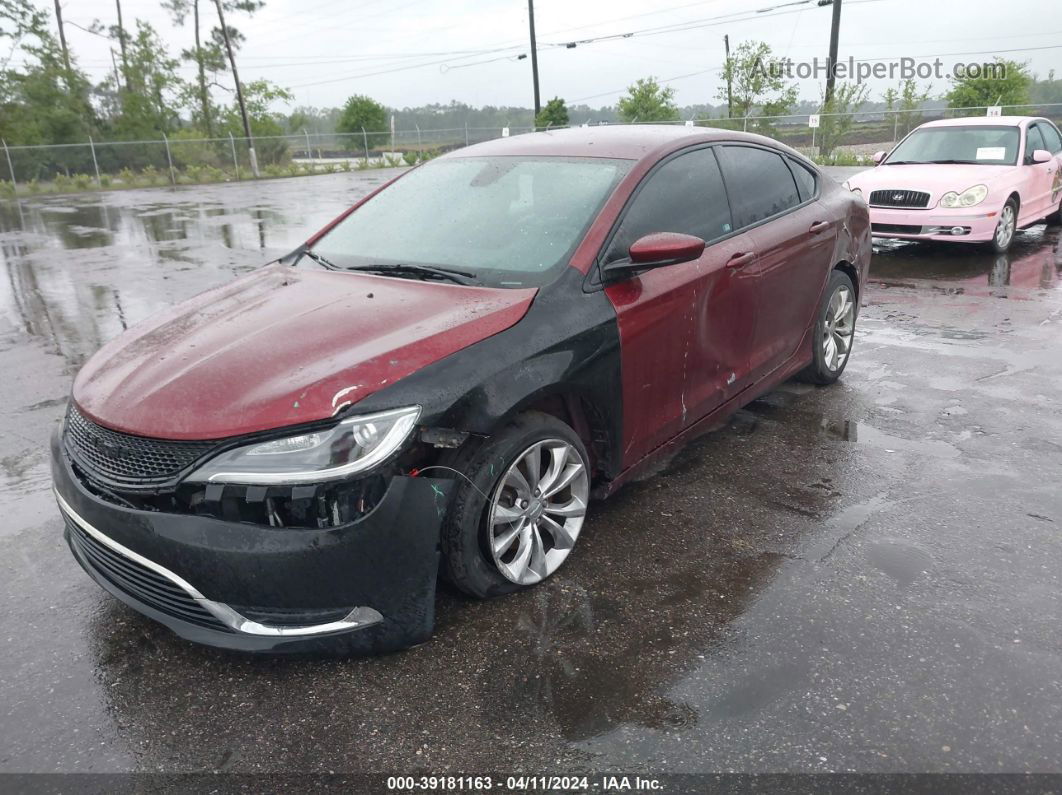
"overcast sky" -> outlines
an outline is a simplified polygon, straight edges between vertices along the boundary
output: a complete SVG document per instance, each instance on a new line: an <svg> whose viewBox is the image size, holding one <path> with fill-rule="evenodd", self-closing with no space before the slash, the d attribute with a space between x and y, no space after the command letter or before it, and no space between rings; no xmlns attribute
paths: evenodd
<svg viewBox="0 0 1062 795"><path fill-rule="evenodd" d="M234 13L228 22L245 33L248 41L238 60L242 79L267 78L294 91L294 105L336 106L353 93L365 93L390 106L400 107L458 100L474 105L532 105L530 60L515 57L529 52L527 0L267 0L265 8L252 18ZM679 105L717 101L724 34L729 34L732 47L749 38L767 41L777 55L803 61L827 55L831 10L811 3L786 7L785 0L535 0L542 98L560 95L572 104L611 105L636 78L654 74L674 87ZM839 56L872 59L944 55L945 63L983 60L995 53L1027 62L1041 77L1061 62L1062 18L1057 2L1025 0L844 0ZM123 0L123 16L128 27L137 16L154 24L175 53L192 42L191 30L176 28L156 0ZM68 26L69 45L95 81L102 80L111 63L108 42ZM94 18L113 25L114 5L108 0L65 0L65 19L86 25ZM575 49L547 45L642 30L630 38L579 44ZM818 99L821 81L798 80L801 98ZM698 25L691 30L647 34L649 29L682 24ZM214 23L211 0L201 0L205 22ZM885 87L881 81L870 81L874 100ZM946 81L937 80L934 94L946 88ZM192 78L193 67L184 67L183 74Z"/></svg>

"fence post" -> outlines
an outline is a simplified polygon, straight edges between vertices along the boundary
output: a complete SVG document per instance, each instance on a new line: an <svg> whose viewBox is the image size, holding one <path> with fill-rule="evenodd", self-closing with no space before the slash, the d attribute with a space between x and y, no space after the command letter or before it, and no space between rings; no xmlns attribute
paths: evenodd
<svg viewBox="0 0 1062 795"><path fill-rule="evenodd" d="M308 132L304 127L304 133L307 158L312 161L312 154Z"/></svg>
<svg viewBox="0 0 1062 795"><path fill-rule="evenodd" d="M743 131L747 131L747 124L748 118L747 113L743 118Z"/></svg>
<svg viewBox="0 0 1062 795"><path fill-rule="evenodd" d="M467 147L469 144L469 136L467 119L464 124L465 140L465 146Z"/></svg>
<svg viewBox="0 0 1062 795"><path fill-rule="evenodd" d="M362 125L361 129L363 134L363 138L365 153L365 158L366 168L369 164L369 148L367 138L367 134L365 129Z"/></svg>
<svg viewBox="0 0 1062 795"><path fill-rule="evenodd" d="M100 173L93 140L91 136L89 136L89 141L96 179L98 189L102 189Z"/></svg>
<svg viewBox="0 0 1062 795"><path fill-rule="evenodd" d="M17 195L17 183L6 140L0 139L0 142L3 146L12 182L12 187L13 195Z"/></svg>
<svg viewBox="0 0 1062 795"><path fill-rule="evenodd" d="M896 144L898 139L898 122L899 118L898 114L894 114L894 132L892 141L894 148Z"/></svg>
<svg viewBox="0 0 1062 795"><path fill-rule="evenodd" d="M240 182L240 177L237 153L236 150L233 136L231 132L229 132L230 143L234 164L236 180Z"/></svg>
<svg viewBox="0 0 1062 795"><path fill-rule="evenodd" d="M172 185L176 188L176 177L167 136L163 132L163 136Z"/></svg>

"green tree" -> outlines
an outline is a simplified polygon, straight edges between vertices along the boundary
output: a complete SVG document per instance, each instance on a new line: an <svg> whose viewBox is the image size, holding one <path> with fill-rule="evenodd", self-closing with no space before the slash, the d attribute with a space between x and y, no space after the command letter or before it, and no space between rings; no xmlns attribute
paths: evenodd
<svg viewBox="0 0 1062 795"><path fill-rule="evenodd" d="M264 139L255 141L256 151L262 163L279 163L287 160L287 143L281 138L275 138L284 134L283 122L287 115L271 110L279 102L290 102L293 98L291 92L267 80L256 80L243 84L243 96L253 137ZM233 103L221 109L219 134L225 136L231 133L235 138L241 136L243 132L239 103L235 98Z"/></svg>
<svg viewBox="0 0 1062 795"><path fill-rule="evenodd" d="M215 73L225 71L227 67L220 28L214 28L206 41L202 34L200 0L165 0L162 5L166 8L177 25L182 26L191 18L194 46L181 51L181 58L194 64L196 68L196 80L187 102L192 111L192 121L209 137L214 137L214 120L218 111L212 99L206 72ZM235 29L229 28L235 48L243 42L243 38Z"/></svg>
<svg viewBox="0 0 1062 795"><path fill-rule="evenodd" d="M556 97L547 102L547 104L535 118L535 128L542 129L553 127L566 127L569 123L569 117L567 108L565 102L562 98Z"/></svg>
<svg viewBox="0 0 1062 795"><path fill-rule="evenodd" d="M829 158L855 125L855 115L867 101L869 90L865 84L848 82L842 82L836 86L830 101L823 103L818 136L820 157Z"/></svg>
<svg viewBox="0 0 1062 795"><path fill-rule="evenodd" d="M346 101L335 128L341 133L360 134L363 130L369 134L370 143L375 146L384 139L379 135L388 129L388 113L385 107L368 96L360 95L353 95ZM349 148L354 149L360 147L362 142L352 137L349 141Z"/></svg>
<svg viewBox="0 0 1062 795"><path fill-rule="evenodd" d="M921 107L930 97L932 86L928 85L921 90L913 79L907 79L900 82L897 88L891 87L884 92L882 99L885 104L887 113L886 121L893 123L898 137L905 135L921 118Z"/></svg>
<svg viewBox="0 0 1062 795"><path fill-rule="evenodd" d="M674 121L679 119L679 109L673 101L674 89L670 87L661 87L656 78L651 76L637 81L627 89L627 95L618 100L618 110L620 119L625 122L645 122Z"/></svg>
<svg viewBox="0 0 1062 795"><path fill-rule="evenodd" d="M1029 93L1033 80L1027 69L1027 65L997 57L992 64L994 68L977 77L954 77L945 98L950 108L965 108L970 113L986 111L987 107L997 105L1021 105L1029 103Z"/></svg>
<svg viewBox="0 0 1062 795"><path fill-rule="evenodd" d="M785 115L796 100L796 90L794 86L787 86L781 70L772 68L773 56L771 47L763 41L745 41L740 44L725 61L722 74L722 84L716 97L727 101L727 82L731 83L734 113L738 117L751 116L754 108L761 107L765 116ZM760 131L764 131L763 125L758 125Z"/></svg>

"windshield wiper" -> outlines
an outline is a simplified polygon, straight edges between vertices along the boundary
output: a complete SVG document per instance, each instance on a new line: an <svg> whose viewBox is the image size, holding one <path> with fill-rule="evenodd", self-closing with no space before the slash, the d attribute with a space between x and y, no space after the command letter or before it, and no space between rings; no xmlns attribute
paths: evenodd
<svg viewBox="0 0 1062 795"><path fill-rule="evenodd" d="M418 276L425 278L431 277L445 279L463 285L467 285L476 281L475 275L466 271L432 266L408 264L376 264L372 265L347 267L347 270L399 275L404 274Z"/></svg>
<svg viewBox="0 0 1062 795"><path fill-rule="evenodd" d="M303 254L327 269L334 270L339 270L340 268L322 255L318 254L318 253L308 249L306 249Z"/></svg>
<svg viewBox="0 0 1062 795"><path fill-rule="evenodd" d="M938 160L926 161L930 164L977 164L981 161L962 160L956 159L940 159Z"/></svg>
<svg viewBox="0 0 1062 795"><path fill-rule="evenodd" d="M924 164L925 161L919 161L897 160L890 160L885 162L881 165L896 165L919 164Z"/></svg>

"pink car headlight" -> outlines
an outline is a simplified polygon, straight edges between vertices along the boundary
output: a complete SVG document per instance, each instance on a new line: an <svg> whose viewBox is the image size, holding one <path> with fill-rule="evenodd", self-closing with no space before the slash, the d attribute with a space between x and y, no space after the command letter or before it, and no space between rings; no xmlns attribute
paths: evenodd
<svg viewBox="0 0 1062 795"><path fill-rule="evenodd" d="M939 202L939 206L943 208L963 208L975 206L984 201L988 194L987 186L981 184L969 188L960 194L955 192L949 192L943 195Z"/></svg>

